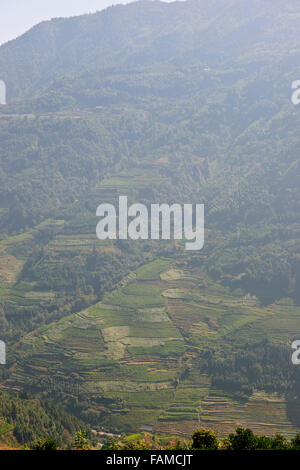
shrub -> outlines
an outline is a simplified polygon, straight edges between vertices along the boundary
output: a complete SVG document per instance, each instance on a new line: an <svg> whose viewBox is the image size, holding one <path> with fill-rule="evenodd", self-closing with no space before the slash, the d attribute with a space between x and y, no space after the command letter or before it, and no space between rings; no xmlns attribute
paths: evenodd
<svg viewBox="0 0 300 470"><path fill-rule="evenodd" d="M212 430L201 429L197 430L196 430L192 436L192 448L195 449L210 450L214 450L218 449L218 440L216 435Z"/></svg>

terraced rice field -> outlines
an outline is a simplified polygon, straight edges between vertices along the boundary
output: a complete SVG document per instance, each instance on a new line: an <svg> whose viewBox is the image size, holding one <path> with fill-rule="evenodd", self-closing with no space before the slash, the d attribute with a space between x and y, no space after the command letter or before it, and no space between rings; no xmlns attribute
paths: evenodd
<svg viewBox="0 0 300 470"><path fill-rule="evenodd" d="M284 315L287 334L296 324L295 308L287 315L288 307L276 306L272 309L246 305L224 289L216 288L211 280L203 278L203 273L181 266L171 259L162 258L149 263L127 277L126 282L112 293L105 295L102 301L78 313L64 318L25 337L22 343L23 361L15 370L10 380L10 385L23 386L35 391L41 390L51 375L56 385L63 376L66 380L60 382L63 393L69 390L68 378L76 376L77 384L72 393L89 395L93 411L104 411L104 422L108 428L130 431L138 430L142 424L152 424L158 433L185 435L198 426L213 428L221 435L225 435L239 425L250 426L259 433L271 434L277 431L291 436L296 428L288 421L284 397L254 395L247 403L236 401L221 391L212 389L209 377L199 372L195 360L197 351L204 350L217 341L221 344L229 334L242 342L244 334L269 329L274 339L281 328Z"/></svg>
<svg viewBox="0 0 300 470"><path fill-rule="evenodd" d="M18 358L6 383L9 388L23 388L46 395L56 400L62 396L72 404L86 402L88 411L99 418L99 424L110 430L137 432L143 424L153 425L156 432L171 435L189 436L197 426L213 428L221 435L225 435L239 425L250 426L259 434L272 434L277 431L290 435L296 430L289 420L284 397L256 393L246 402L239 401L223 391L213 388L209 376L200 371L199 354L218 345L221 355L223 346L229 343L243 346L253 339L268 339L272 342L289 344L299 332L300 309L281 303L262 308L254 297L235 295L206 276L201 268L201 254L196 264L194 254L176 251L176 255L170 254L152 259L128 273L112 292L106 293L101 301L24 336L11 353L16 353ZM0 242L0 300L8 302L13 308L14 315L24 305L41 308L53 298L53 292L37 290L35 284L17 280L36 234L46 223L55 228L55 234L45 248L52 254L47 266L49 271L62 261L61 257L90 253L95 244L96 217L67 221L47 221L26 233ZM110 178L101 182L91 193L96 203L116 201L124 189L134 191L152 184L138 170L132 177L122 173L118 178ZM118 254L118 246L112 241L98 241L97 250Z"/></svg>

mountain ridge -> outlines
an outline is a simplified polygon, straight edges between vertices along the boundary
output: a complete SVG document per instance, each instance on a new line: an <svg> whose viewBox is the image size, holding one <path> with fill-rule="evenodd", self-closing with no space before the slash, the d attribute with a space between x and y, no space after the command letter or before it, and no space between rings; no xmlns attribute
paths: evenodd
<svg viewBox="0 0 300 470"><path fill-rule="evenodd" d="M228 3L218 0L210 5L210 10L201 0L167 3L143 0L125 5L116 5L98 13L62 19L60 18L40 23L20 37L0 47L0 66L1 76L7 83L8 99L33 94L41 83L47 83L54 78L62 75L67 71L73 73L84 67L86 71L97 66L104 68L116 65L149 65L159 62L182 59L189 55L193 58L223 62L238 59L250 46L248 39L252 33L257 42L267 40L270 45L274 40L274 52L283 54L299 43L295 40L293 15L289 13L289 5L293 12L290 1L281 12L282 1L272 2L252 2L250 6L245 0L234 0ZM280 41L280 26L275 23L274 33L270 28L274 28L274 20L280 11L283 21L288 22L285 32L289 31L289 39L284 42ZM20 64L18 68L11 68L10 57L15 55L16 61ZM207 56L206 48L220 51L216 54ZM30 66L22 64L25 57Z"/></svg>

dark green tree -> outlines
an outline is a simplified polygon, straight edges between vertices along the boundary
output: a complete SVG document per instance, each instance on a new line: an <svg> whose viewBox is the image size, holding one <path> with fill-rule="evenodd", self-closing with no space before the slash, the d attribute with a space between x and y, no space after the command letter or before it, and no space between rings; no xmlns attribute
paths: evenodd
<svg viewBox="0 0 300 470"><path fill-rule="evenodd" d="M36 441L33 446L34 450L41 451L54 451L59 450L58 445L55 439L48 437L48 438L41 440Z"/></svg>
<svg viewBox="0 0 300 470"><path fill-rule="evenodd" d="M258 439L254 434L252 430L250 429L237 428L235 434L233 434L233 433L228 436L228 440L230 444L230 449L233 450L257 450L258 446Z"/></svg>
<svg viewBox="0 0 300 470"><path fill-rule="evenodd" d="M201 429L197 430L196 430L192 436L192 449L210 450L214 450L218 449L218 440L216 435L212 430Z"/></svg>

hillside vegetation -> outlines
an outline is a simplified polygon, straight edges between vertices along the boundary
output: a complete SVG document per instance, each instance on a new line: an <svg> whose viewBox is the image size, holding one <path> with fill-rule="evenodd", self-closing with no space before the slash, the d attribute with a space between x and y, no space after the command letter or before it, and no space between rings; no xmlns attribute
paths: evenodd
<svg viewBox="0 0 300 470"><path fill-rule="evenodd" d="M0 78L7 82L8 105L0 108L0 330L8 351L7 366L0 369L1 384L9 390L27 391L39 401L51 400L98 430L136 432L145 425L153 426L155 432L189 436L197 425L215 429L223 437L241 424L262 435L281 432L290 437L296 433L300 421L298 368L291 364L291 342L300 337L299 141L300 110L290 102L292 82L300 77L298 27L300 8L292 1L214 1L190 0L171 4L143 1L80 17L41 23L13 42L0 46ZM96 207L102 202L118 203L119 195L127 195L130 203L205 203L205 246L201 252L186 252L183 244L173 241L99 241L96 237ZM54 432L61 432L60 420Z"/></svg>
<svg viewBox="0 0 300 470"><path fill-rule="evenodd" d="M38 439L48 438L50 436L57 441L58 445L65 447L72 445L75 432L79 430L82 423L73 416L67 413L61 408L50 402L44 401L31 397L24 393L19 395L0 392L0 450L2 446L18 448L21 446L27 446L32 447Z"/></svg>

